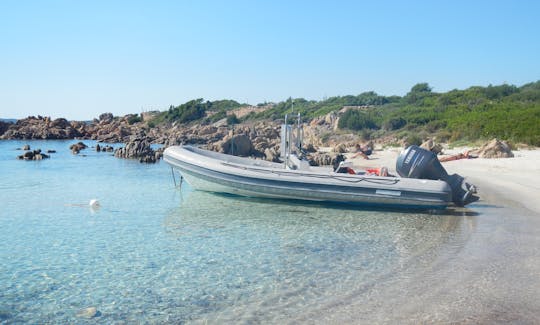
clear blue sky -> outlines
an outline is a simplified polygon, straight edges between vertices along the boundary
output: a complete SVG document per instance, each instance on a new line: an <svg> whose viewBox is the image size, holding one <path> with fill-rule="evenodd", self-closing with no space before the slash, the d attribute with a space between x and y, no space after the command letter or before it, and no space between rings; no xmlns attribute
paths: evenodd
<svg viewBox="0 0 540 325"><path fill-rule="evenodd" d="M21 118L32 114L81 120L93 118L104 112L121 115L155 109L162 110L194 98L231 99L252 104L265 101L282 101L290 96L319 100L326 96L354 94L372 90L384 95L403 95L417 82L427 82L438 92L478 85L509 83L519 85L540 79L540 1L222 1L34 1L2 0L0 6L0 117Z"/></svg>

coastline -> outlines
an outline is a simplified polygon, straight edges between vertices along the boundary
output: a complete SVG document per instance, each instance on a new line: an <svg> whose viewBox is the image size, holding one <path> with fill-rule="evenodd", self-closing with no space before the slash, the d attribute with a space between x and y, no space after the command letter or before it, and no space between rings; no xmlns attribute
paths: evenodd
<svg viewBox="0 0 540 325"><path fill-rule="evenodd" d="M499 197L518 204L540 215L540 203L538 199L540 192L540 148L530 150L515 150L513 158L495 158L489 159L483 158L455 160L441 163L448 173L457 173L463 176L478 187L481 200L485 200L485 195L494 194ZM382 150L375 150L368 160L358 157L351 160L356 168L379 167L385 166L389 168L390 172L394 174L396 160L402 148L390 148ZM444 149L445 156L464 152L470 148L464 148ZM346 154L348 158L353 154Z"/></svg>
<svg viewBox="0 0 540 325"><path fill-rule="evenodd" d="M538 323L540 293L538 256L540 220L537 214L508 199L523 192L520 176L533 184L539 173L535 166L540 150L514 151L516 158L458 160L442 164L448 171L462 173L480 188L481 200L464 209L460 208L438 213L399 212L357 209L338 209L316 205L275 204L271 201L243 200L191 190L186 185L179 191L173 186L169 169L114 159L108 154L89 153L85 158L71 154L66 141L50 142L55 164L21 163L11 158L17 146L0 141L5 169L17 171L5 176L6 204L2 224L7 236L0 250L0 257L10 262L0 278L4 316L9 323L34 323L46 318L57 323L77 322L81 311L95 308L98 322L113 323L118 321L172 323L191 322L327 323ZM400 148L375 151L369 160L354 158L355 165L387 166L393 171ZM92 198L100 199L102 207L96 210L64 204L86 202ZM498 181L511 183L499 187L491 181L492 169L503 175ZM511 189L513 177L517 177L518 190Z"/></svg>

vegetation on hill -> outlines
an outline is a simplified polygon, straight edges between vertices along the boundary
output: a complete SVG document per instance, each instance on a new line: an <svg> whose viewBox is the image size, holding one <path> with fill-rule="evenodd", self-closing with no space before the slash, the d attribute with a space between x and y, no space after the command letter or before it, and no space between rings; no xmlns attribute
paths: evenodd
<svg viewBox="0 0 540 325"><path fill-rule="evenodd" d="M307 117L312 117L338 110L346 106L364 106L359 109L350 108L339 119L339 128L359 131L376 136L396 131L439 136L443 141L470 140L498 137L536 145L540 145L540 81L519 87L508 85L481 87L474 87L464 90L455 90L445 93L434 93L427 83L416 84L405 97L394 96L390 97L380 96L373 92L363 93L357 96L334 97L321 101L307 101L303 99L287 100L264 112L254 118L265 117L276 118L292 111L300 112Z"/></svg>
<svg viewBox="0 0 540 325"><path fill-rule="evenodd" d="M281 119L288 113L301 113L305 120L345 109L339 120L339 128L359 132L368 139L393 134L403 137L409 136L417 138L438 137L440 141L456 141L460 140L471 141L495 137L540 146L540 80L518 87L506 84L495 86L480 87L476 86L463 90L454 90L443 93L435 93L427 83L415 84L405 96L382 96L372 91L362 93L356 96L337 96L318 101L299 98L285 100L260 113L249 114L240 120ZM226 117L228 111L245 105L232 100L207 101L196 99L175 107L171 107L157 117L154 123L176 121L183 123L194 121L205 121L212 122Z"/></svg>
<svg viewBox="0 0 540 325"><path fill-rule="evenodd" d="M163 112L153 120L153 125L165 122L176 122L185 123L202 119L210 112L223 118L226 116L226 111L234 109L245 105L232 100L205 101L201 98L189 101L176 107L171 105L167 111Z"/></svg>

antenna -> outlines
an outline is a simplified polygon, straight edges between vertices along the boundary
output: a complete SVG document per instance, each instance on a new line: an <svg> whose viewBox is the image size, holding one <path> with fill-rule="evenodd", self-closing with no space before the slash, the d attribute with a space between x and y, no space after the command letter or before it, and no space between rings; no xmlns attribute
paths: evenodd
<svg viewBox="0 0 540 325"><path fill-rule="evenodd" d="M302 133L301 124L301 117L300 112L298 112L297 117L297 139L296 144L298 152L299 151L301 151L302 145L302 136L301 131Z"/></svg>

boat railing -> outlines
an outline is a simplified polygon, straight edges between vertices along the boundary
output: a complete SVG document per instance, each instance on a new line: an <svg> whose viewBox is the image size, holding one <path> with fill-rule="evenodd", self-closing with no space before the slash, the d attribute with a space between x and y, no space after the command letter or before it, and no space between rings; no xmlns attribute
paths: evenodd
<svg viewBox="0 0 540 325"><path fill-rule="evenodd" d="M298 112L296 123L288 124L288 114L285 115L285 120L281 127L281 141L280 154L284 162L284 168L293 169L309 169L309 164L303 159L302 143L303 145L303 126L301 122L301 116Z"/></svg>

